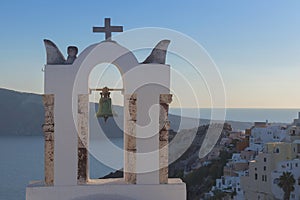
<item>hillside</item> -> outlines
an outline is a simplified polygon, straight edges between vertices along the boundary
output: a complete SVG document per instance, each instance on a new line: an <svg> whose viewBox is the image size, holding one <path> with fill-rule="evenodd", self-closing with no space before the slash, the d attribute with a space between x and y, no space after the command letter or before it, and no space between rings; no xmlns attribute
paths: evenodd
<svg viewBox="0 0 300 200"><path fill-rule="evenodd" d="M42 99L41 95L27 93L23 93L9 90L5 89L0 89L0 111L1 109L0 116L0 135L6 134L13 135L41 135L42 131L43 115L44 112L42 103Z"/></svg>
<svg viewBox="0 0 300 200"><path fill-rule="evenodd" d="M0 88L0 127L0 135L42 135L42 127L44 115L44 111L42 101L42 96L37 94L24 93ZM113 109L119 115L114 119L108 119L107 123L104 123L103 119L97 119L95 116L95 112L98 108L98 104L90 103L90 125L91 137L99 132L103 130L106 135L110 137L122 137L123 133L119 127L123 127L123 108L119 106L114 106ZM208 124L210 120L204 119L199 120L199 119L176 116L177 115L170 115L169 119L171 123L171 129L178 131L184 129L189 129L203 125ZM242 130L250 127L253 123L245 122L237 122L227 121L231 124L233 129L238 129ZM100 126L102 130L99 130L99 124Z"/></svg>

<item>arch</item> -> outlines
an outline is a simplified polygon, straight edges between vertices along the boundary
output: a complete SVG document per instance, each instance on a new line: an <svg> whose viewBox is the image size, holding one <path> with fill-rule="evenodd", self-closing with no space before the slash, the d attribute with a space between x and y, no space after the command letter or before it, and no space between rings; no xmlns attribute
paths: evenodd
<svg viewBox="0 0 300 200"><path fill-rule="evenodd" d="M91 46L84 50L75 61L73 65L76 74L75 76L73 92L73 97L79 94L88 94L88 81L89 75L93 68L97 65L103 63L110 63L116 66L119 70L122 76L123 80L123 87L126 88L126 81L124 77L125 73L137 66L139 64L134 54L130 51L124 47L115 42L102 42Z"/></svg>
<svg viewBox="0 0 300 200"><path fill-rule="evenodd" d="M79 182L85 182L88 178L89 174L88 163L87 155L88 149L89 128L81 125L84 124L89 125L89 106L88 102L89 88L89 78L90 74L95 67L100 64L105 63L109 63L115 65L118 69L121 75L123 84L124 92L123 94L126 94L126 90L130 81L126 81L126 77L125 74L134 68L139 65L138 61L132 52L113 41L107 41L92 45L82 52L73 64L73 72L74 78L72 94L72 101L73 117L75 124L79 125L77 128L79 142L78 143L78 178ZM124 122L123 126L126 126L127 116L129 115L124 115ZM126 107L126 98L124 97L123 99L125 108ZM125 143L127 135L124 134L124 141ZM127 168L125 162L124 164L124 169ZM128 175L124 175L125 180ZM125 130L125 127L122 129ZM123 110L127 110L126 108Z"/></svg>

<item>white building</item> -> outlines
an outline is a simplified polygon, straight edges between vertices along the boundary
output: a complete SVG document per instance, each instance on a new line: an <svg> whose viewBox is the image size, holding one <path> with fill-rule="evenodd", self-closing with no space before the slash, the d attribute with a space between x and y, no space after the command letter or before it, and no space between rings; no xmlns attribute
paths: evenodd
<svg viewBox="0 0 300 200"><path fill-rule="evenodd" d="M278 125L272 125L266 122L255 122L255 124L251 129L251 135L249 141L249 147L246 149L259 152L263 150L265 144L271 142L280 142L285 140L289 135L286 130L286 127Z"/></svg>
<svg viewBox="0 0 300 200"><path fill-rule="evenodd" d="M219 179L216 179L216 185L212 187L211 194L213 194L212 191L216 190L220 190L224 192L231 193L236 192L236 194L234 197L234 199L239 200L244 198L243 190L241 188L240 177L238 176L223 176Z"/></svg>
<svg viewBox="0 0 300 200"><path fill-rule="evenodd" d="M288 126L287 128L287 132L289 136L287 140L287 141L292 142L296 140L300 140L300 111L298 114L298 119L294 119L293 123Z"/></svg>
<svg viewBox="0 0 300 200"><path fill-rule="evenodd" d="M245 193L244 194L246 200L261 199L274 199L274 197L272 185L273 185L272 172L278 167L278 163L288 160L292 160L297 158L297 144L293 143L275 142L277 143L267 143L265 146L264 151L259 153L254 160L249 163L249 173L241 177L241 186Z"/></svg>
<svg viewBox="0 0 300 200"><path fill-rule="evenodd" d="M295 190L291 193L290 200L299 200L300 198L300 159L293 159L295 160L283 161L278 163L276 168L272 173L272 192L274 195L276 199L282 199L284 194L283 190L277 185L279 181L279 177L284 173L282 172L291 172L293 175L295 179L295 186L294 184Z"/></svg>
<svg viewBox="0 0 300 200"><path fill-rule="evenodd" d="M224 169L225 172L225 168L227 168L233 170L233 173L229 173L234 175L227 176L229 175L225 175L220 178L221 179L216 179L216 185L214 186L213 187L211 191L218 190L220 190L224 192L231 193L236 192L234 199L243 199L244 197L243 192L241 188L240 177L242 174L243 176L245 172L243 171L236 171L235 169L236 167L234 166L238 165L238 167L240 163L244 164L245 162L247 166L247 161L241 158L241 156L239 153L235 153L232 155L232 159L228 162L226 167L225 166ZM246 168L242 168L243 170Z"/></svg>

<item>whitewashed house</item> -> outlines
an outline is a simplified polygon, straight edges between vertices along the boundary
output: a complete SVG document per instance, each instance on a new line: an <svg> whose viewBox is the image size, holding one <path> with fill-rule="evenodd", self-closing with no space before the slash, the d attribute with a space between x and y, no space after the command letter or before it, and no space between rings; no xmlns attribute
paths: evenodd
<svg viewBox="0 0 300 200"><path fill-rule="evenodd" d="M284 194L283 190L277 185L279 182L279 178L283 173L284 172L291 172L293 175L295 179L295 186L294 184L295 190L291 193L290 200L299 200L300 198L300 159L297 158L297 159L279 162L277 165L276 169L273 171L271 175L272 179L272 192L277 199L282 199Z"/></svg>
<svg viewBox="0 0 300 200"><path fill-rule="evenodd" d="M273 142L280 142L285 140L289 135L287 132L286 127L278 125L272 125L266 122L255 122L255 124L251 129L251 135L249 141L249 147L246 149L259 152L263 151L264 146L266 143Z"/></svg>

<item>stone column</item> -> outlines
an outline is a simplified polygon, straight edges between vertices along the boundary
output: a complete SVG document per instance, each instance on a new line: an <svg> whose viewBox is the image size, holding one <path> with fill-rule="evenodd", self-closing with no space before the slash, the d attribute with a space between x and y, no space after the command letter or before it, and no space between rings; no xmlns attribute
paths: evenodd
<svg viewBox="0 0 300 200"><path fill-rule="evenodd" d="M53 185L54 181L54 94L44 94L43 97L43 101L45 114L45 118L43 126L44 138L45 142L44 143L44 167L45 185L49 186Z"/></svg>
<svg viewBox="0 0 300 200"><path fill-rule="evenodd" d="M82 94L78 95L78 119L77 117L78 123L78 170L77 179L79 184L81 183L85 183L89 180L88 154L89 134L88 123L89 95L87 94Z"/></svg>
<svg viewBox="0 0 300 200"><path fill-rule="evenodd" d="M160 106L159 127L159 146L160 150L159 151L159 163L160 167L159 174L160 184L167 184L168 182L168 136L170 127L170 123L168 119L168 115L169 105L171 103L172 99L172 94L161 94L160 97Z"/></svg>
<svg viewBox="0 0 300 200"><path fill-rule="evenodd" d="M136 121L137 107L137 103L136 105L137 98L136 94L131 94L133 95L125 95L125 105L124 110L125 122L124 147L124 179L126 183L136 184L136 155L135 157L136 151Z"/></svg>

